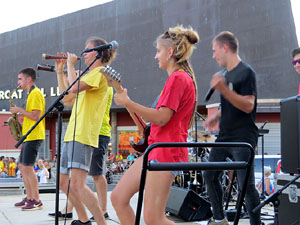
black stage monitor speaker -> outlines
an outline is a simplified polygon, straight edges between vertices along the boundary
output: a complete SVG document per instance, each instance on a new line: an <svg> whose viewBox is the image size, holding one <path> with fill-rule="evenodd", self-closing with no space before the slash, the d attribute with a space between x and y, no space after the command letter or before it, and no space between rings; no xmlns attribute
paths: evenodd
<svg viewBox="0 0 300 225"><path fill-rule="evenodd" d="M210 203L200 197L197 193L192 190L185 189L173 186L172 185L169 197L167 202L166 211L173 215L174 215L183 219L186 221L195 221L206 220L212 216L212 213L210 209Z"/></svg>
<svg viewBox="0 0 300 225"><path fill-rule="evenodd" d="M280 111L281 133L281 154L282 158L281 167L282 171L286 173L299 173L300 163L300 131L299 133L300 125L300 95L295 96L281 100L280 105Z"/></svg>

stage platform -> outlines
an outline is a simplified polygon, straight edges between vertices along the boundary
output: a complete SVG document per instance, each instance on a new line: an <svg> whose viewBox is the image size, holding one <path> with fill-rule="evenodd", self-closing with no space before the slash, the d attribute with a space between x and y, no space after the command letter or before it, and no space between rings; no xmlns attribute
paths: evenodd
<svg viewBox="0 0 300 225"><path fill-rule="evenodd" d="M54 212L55 208L55 193L49 193L45 194L40 194L40 197L45 207L41 210L31 211L22 211L20 208L14 207L14 203L20 201L24 196L18 194L16 195L12 195L0 196L0 224L3 225L54 225L55 223L54 219L49 217L48 213ZM118 219L109 199L110 193L112 192L108 191L108 211L110 218L107 222L108 225L115 225L120 224ZM170 217L176 224L183 225L187 225L198 224L205 225L208 223L206 221L198 222L186 222L178 218L172 216ZM262 212L263 212L269 215L273 215L273 207L268 205L263 208ZM62 192L60 195L60 208L64 207L66 201L66 197ZM136 210L137 199L137 195L135 195L131 202L133 209ZM246 219L241 219L239 223L241 225L248 225L250 220ZM266 225L274 221L272 220L264 220ZM145 224L142 217L140 224L143 225ZM58 225L63 225L65 221L60 221ZM67 221L66 224L70 225L72 221ZM76 214L75 212L73 218L77 218ZM270 218L270 216L265 216L263 217ZM93 224L97 224L94 221Z"/></svg>

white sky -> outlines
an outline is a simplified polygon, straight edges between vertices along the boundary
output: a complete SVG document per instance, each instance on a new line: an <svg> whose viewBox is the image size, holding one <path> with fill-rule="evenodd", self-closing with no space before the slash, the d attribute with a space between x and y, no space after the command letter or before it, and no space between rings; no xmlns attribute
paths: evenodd
<svg viewBox="0 0 300 225"><path fill-rule="evenodd" d="M93 6L112 1L113 0L53 0L49 1L37 0L1 0L0 15L0 33L2 33L26 26L52 18L77 11L83 9L93 7Z"/></svg>
<svg viewBox="0 0 300 225"><path fill-rule="evenodd" d="M113 0L52 0L47 2L40 0L2 0L0 10L0 19L1 23L0 28L0 33L3 33L9 31L32 24L63 15L104 3L108 2ZM295 21L298 40L300 39L300 0L291 0L294 16Z"/></svg>

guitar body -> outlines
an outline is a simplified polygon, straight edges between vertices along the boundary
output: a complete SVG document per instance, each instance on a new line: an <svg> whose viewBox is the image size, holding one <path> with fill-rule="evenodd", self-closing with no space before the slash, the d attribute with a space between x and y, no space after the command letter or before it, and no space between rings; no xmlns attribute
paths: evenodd
<svg viewBox="0 0 300 225"><path fill-rule="evenodd" d="M139 152L141 153L145 152L146 148L147 150L148 144L148 138L150 134L150 125L147 125L144 130L143 134L143 138L137 143L135 143L132 141L130 141L130 145L134 150Z"/></svg>

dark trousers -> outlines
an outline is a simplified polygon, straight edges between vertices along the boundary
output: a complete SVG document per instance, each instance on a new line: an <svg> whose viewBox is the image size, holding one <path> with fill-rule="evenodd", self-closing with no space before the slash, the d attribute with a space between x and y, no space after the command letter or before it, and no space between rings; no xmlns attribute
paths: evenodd
<svg viewBox="0 0 300 225"><path fill-rule="evenodd" d="M223 171L207 170L204 173L204 178L206 183L208 195L213 209L213 215L214 219L221 220L224 218L223 203L223 192L219 177ZM250 225L261 225L260 216L260 210L254 214L252 211L256 206L260 204L259 196L258 192L255 187L254 168L252 163L251 171L248 182L245 198L246 208L249 214L250 218ZM233 148L212 148L209 155L209 161L216 162L225 161L227 156L235 161L248 161L249 155L249 150L246 148L240 148L237 147ZM237 176L239 187L240 188L243 186L244 178L245 180L246 170L237 170Z"/></svg>

